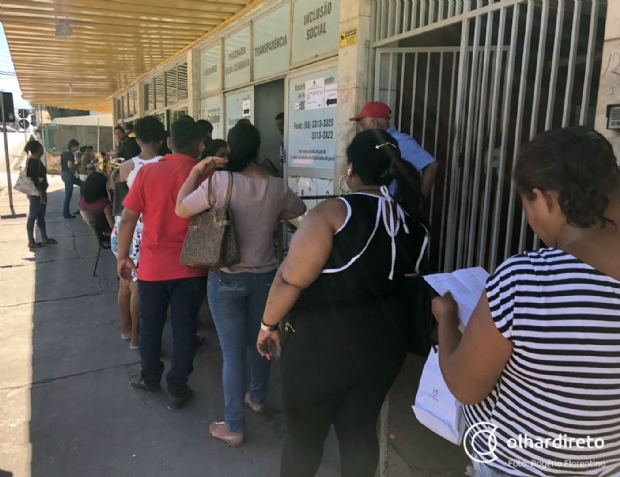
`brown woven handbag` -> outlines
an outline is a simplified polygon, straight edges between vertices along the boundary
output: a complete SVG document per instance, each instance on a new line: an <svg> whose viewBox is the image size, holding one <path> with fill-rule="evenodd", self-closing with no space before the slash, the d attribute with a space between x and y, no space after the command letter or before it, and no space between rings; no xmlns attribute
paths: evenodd
<svg viewBox="0 0 620 477"><path fill-rule="evenodd" d="M230 204L233 182L233 174L229 171L229 183L227 195L226 206L215 210L211 197L212 175L208 180L208 189L207 193L209 209L192 217L186 238L184 242L180 259L180 264L196 268L217 268L228 267L240 263L240 253L235 234L234 225Z"/></svg>

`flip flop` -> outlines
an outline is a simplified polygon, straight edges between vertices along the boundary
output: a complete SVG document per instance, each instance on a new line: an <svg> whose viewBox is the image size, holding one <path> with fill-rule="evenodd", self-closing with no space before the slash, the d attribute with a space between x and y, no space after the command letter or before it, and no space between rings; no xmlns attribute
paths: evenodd
<svg viewBox="0 0 620 477"><path fill-rule="evenodd" d="M28 244L28 248L31 249L40 248L44 248L45 246L45 245L39 242L31 245L32 244Z"/></svg>
<svg viewBox="0 0 620 477"><path fill-rule="evenodd" d="M46 241L45 240L40 243L47 245L48 244L53 244L51 245L58 244L58 243L55 239L51 238Z"/></svg>

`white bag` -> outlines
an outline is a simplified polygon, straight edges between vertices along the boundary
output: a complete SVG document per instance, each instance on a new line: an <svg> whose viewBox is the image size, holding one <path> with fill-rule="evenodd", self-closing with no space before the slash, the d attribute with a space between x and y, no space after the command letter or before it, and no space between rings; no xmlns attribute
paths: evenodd
<svg viewBox="0 0 620 477"><path fill-rule="evenodd" d="M423 370L413 409L418 421L437 434L460 447L465 430L465 422L462 410L462 405L450 392L443 377L439 364L438 352L432 349Z"/></svg>
<svg viewBox="0 0 620 477"><path fill-rule="evenodd" d="M39 196L39 191L32 180L27 174L28 163L30 159L28 159L25 166L23 171L20 171L19 176L14 186L14 189L19 192L26 194L26 195Z"/></svg>

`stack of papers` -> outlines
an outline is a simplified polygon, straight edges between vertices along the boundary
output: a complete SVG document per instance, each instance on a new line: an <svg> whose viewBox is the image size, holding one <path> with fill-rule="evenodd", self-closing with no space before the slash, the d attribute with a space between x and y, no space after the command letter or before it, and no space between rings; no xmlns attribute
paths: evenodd
<svg viewBox="0 0 620 477"><path fill-rule="evenodd" d="M428 275L424 277L427 282L438 294L443 296L447 291L451 292L459 307L459 318L461 322L461 332L463 330L476 307L479 300L486 287L486 282L489 275L482 267L474 267L476 268L463 269L450 273Z"/></svg>

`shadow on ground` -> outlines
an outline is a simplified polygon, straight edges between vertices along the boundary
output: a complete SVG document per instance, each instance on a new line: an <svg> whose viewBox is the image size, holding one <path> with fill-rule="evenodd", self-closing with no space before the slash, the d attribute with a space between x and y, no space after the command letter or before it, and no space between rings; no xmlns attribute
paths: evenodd
<svg viewBox="0 0 620 477"><path fill-rule="evenodd" d="M31 253L26 247L24 218L2 225L3 231L0 246L0 269L3 293L0 299L0 316L5 324L0 362L4 369L0 402L14 406L25 422L21 446L32 446L29 467L31 477L109 477L162 476L205 477L278 476L285 425L278 394L278 365L274 363L269 403L271 410L263 417L248 412L246 419L246 444L237 450L211 438L207 427L215 420L223 420L222 359L217 336L206 303L201 312L202 325L200 332L206 335L206 344L199 348L190 382L195 392L193 400L182 411L172 412L167 409L167 392L154 396L134 391L129 384L130 377L139 373L139 352L130 350L127 342L120 339L120 319L116 302L118 283L115 273L115 260L110 251L102 251L96 278L92 276L97 250L96 239L80 218L64 220L61 213L64 190L55 190L49 194L48 233L60 243ZM390 477L423 476L443 477L463 475L467 462L463 452L419 425L411 409L424 360L409 357L391 393L390 433L395 437L390 443ZM339 476L338 444L332 434L326 445L323 465L318 475L324 477ZM172 345L171 329L168 325L164 334L165 366L169 370ZM0 467L11 468L2 461L6 457L0 452ZM0 477L20 474L0 471Z"/></svg>

